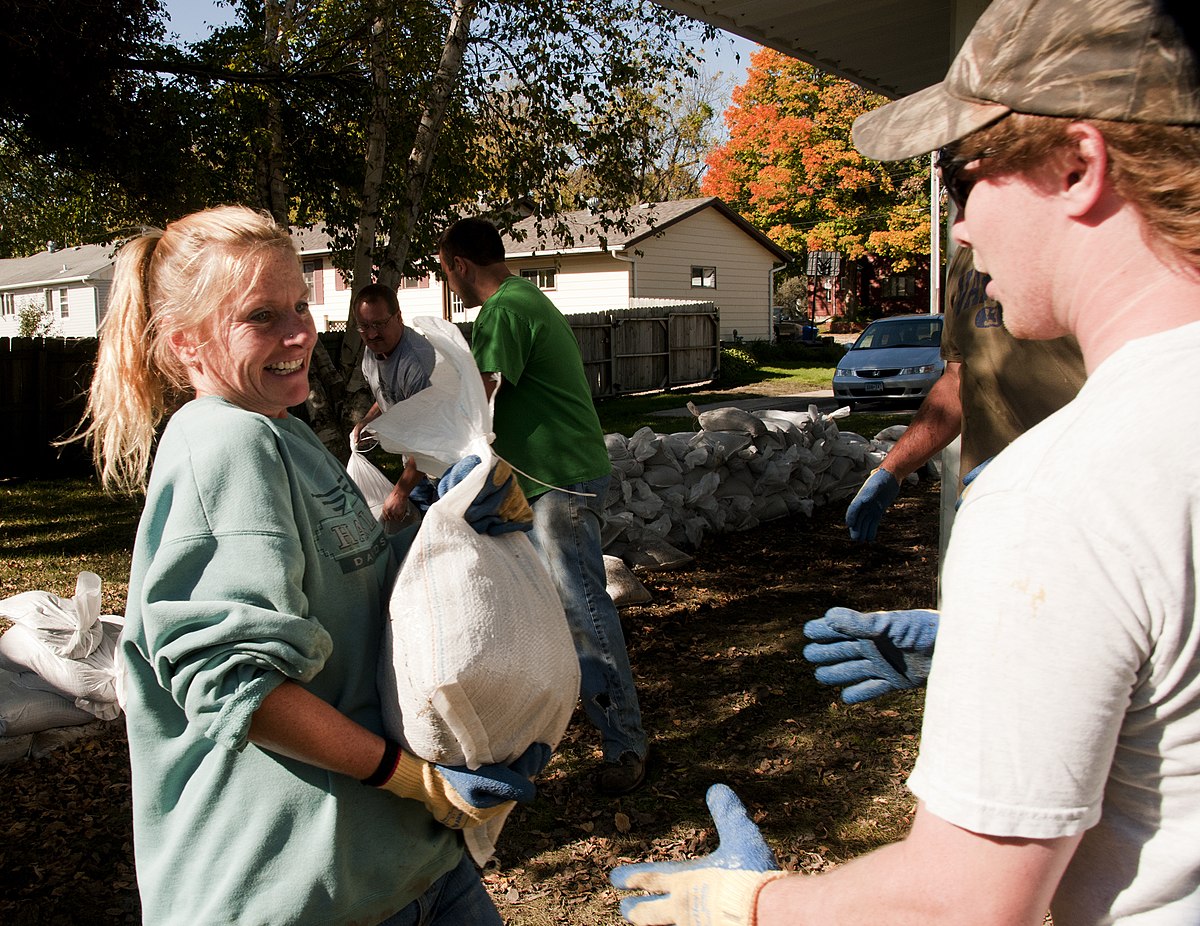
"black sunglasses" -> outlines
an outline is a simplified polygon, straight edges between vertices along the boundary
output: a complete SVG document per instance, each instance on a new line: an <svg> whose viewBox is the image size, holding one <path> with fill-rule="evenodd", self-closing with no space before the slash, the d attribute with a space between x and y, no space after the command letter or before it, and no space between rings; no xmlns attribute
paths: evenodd
<svg viewBox="0 0 1200 926"><path fill-rule="evenodd" d="M974 185L979 178L974 172L970 175L964 176L963 171L967 164L995 155L991 148L980 152L972 152L969 156L961 153L952 147L945 147L938 150L937 163L940 179L950 198L960 213L964 211L967 200Z"/></svg>

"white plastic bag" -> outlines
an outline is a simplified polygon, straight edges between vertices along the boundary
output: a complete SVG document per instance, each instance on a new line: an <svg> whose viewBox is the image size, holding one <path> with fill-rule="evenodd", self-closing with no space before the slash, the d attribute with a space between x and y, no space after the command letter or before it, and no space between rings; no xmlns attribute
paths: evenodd
<svg viewBox="0 0 1200 926"><path fill-rule="evenodd" d="M123 624L123 618L107 615L97 622L103 633L102 641L86 658L72 659L58 655L31 630L22 624L14 624L0 638L0 667L19 673L33 673L22 677L22 683L29 687L58 693L74 701L75 706L102 720L114 720L121 712L119 682L118 640Z"/></svg>
<svg viewBox="0 0 1200 926"><path fill-rule="evenodd" d="M351 454L346 466L348 475L362 493L376 519L379 520L384 504L394 488L393 482L358 449L358 445L353 430L350 435Z"/></svg>
<svg viewBox="0 0 1200 926"><path fill-rule="evenodd" d="M85 571L78 573L75 597L69 600L45 591L29 591L0 601L0 615L27 629L33 637L55 655L70 659L77 659L89 656L102 642L104 634L99 622L101 579L95 573Z"/></svg>

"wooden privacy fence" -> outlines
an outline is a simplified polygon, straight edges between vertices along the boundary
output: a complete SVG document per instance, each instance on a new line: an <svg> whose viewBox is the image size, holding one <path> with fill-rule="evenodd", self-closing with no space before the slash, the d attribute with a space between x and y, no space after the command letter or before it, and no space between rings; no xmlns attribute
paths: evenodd
<svg viewBox="0 0 1200 926"><path fill-rule="evenodd" d="M78 443L56 449L51 443L73 432L81 417L96 353L96 339L0 338L0 439L4 440L0 454L0 478L49 476L91 471L90 454Z"/></svg>
<svg viewBox="0 0 1200 926"><path fill-rule="evenodd" d="M720 359L720 318L716 306L710 303L688 303L679 305L660 305L593 313L567 315L579 343L593 398L664 389L711 380L718 374Z"/></svg>

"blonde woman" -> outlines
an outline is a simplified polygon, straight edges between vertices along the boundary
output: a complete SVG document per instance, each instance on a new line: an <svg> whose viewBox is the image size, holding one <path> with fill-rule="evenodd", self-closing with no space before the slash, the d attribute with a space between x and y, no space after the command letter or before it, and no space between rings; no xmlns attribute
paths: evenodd
<svg viewBox="0 0 1200 926"><path fill-rule="evenodd" d="M145 922L157 924L501 924L454 828L482 823L513 800L528 800L546 752L534 750L511 768L447 769L420 761L384 738L375 678L386 584L395 555L343 467L288 409L305 401L315 331L299 261L288 233L263 214L236 206L196 213L125 245L119 256L89 401L87 435L106 486L147 491L134 551L122 652L127 668L127 722L132 775L136 866ZM154 437L168 410L175 409L157 446Z"/></svg>

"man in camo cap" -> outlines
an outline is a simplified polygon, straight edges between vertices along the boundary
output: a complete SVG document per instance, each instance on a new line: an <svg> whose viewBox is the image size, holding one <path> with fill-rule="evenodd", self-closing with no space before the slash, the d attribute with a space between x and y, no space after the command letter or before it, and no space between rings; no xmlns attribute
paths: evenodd
<svg viewBox="0 0 1200 926"><path fill-rule="evenodd" d="M709 795L721 842L717 853L699 860L626 866L613 873L615 885L652 892L623 901L622 910L634 924L769 926L776 924L1041 924L1048 907L1056 925L1196 926L1200 918L1200 458L1187 443L1200 421L1200 97L1195 52L1184 36L1189 24L1155 0L995 0L977 23L943 83L859 118L855 143L867 156L898 160L938 149L944 183L960 209L952 235L971 247L1014 336L1038 339L1075 336L1089 376L1078 398L1006 447L975 481L958 515L945 566L942 620L928 689L920 754L908 785L919 800L909 836L823 876L785 876L732 792L716 785Z"/></svg>

